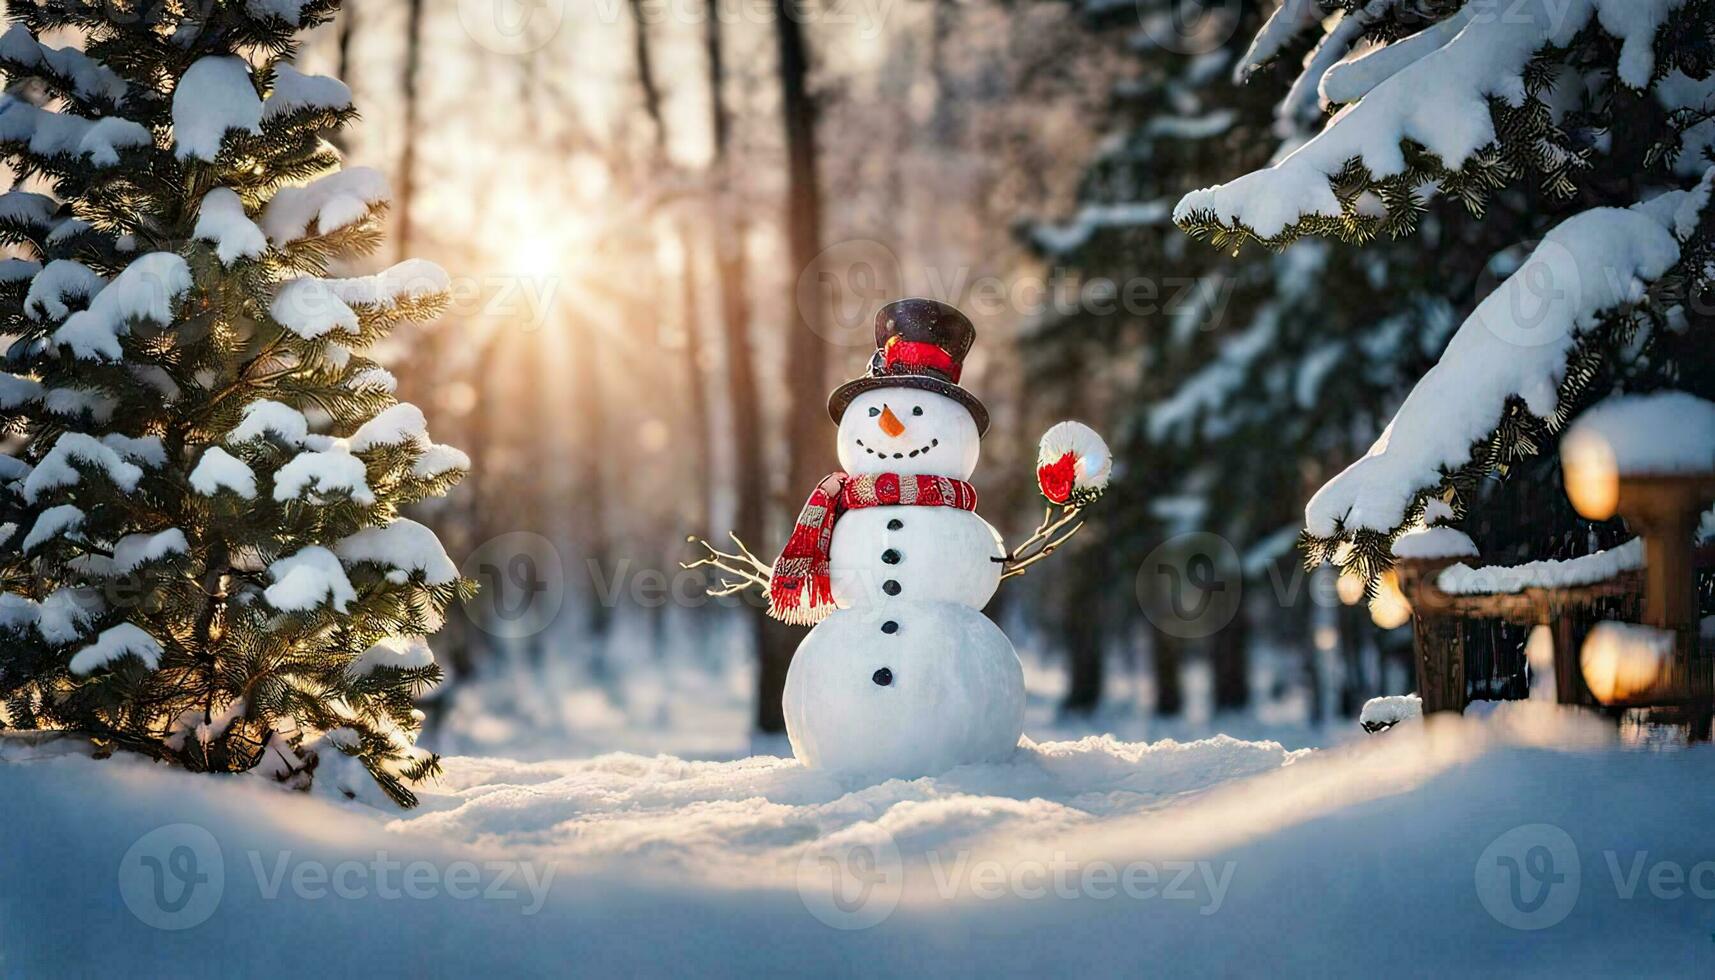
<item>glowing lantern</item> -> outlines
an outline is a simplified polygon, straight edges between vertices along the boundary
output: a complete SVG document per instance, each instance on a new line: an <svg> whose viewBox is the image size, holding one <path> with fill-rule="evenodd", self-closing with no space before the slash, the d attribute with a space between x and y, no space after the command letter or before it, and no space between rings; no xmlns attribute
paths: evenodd
<svg viewBox="0 0 1715 980"><path fill-rule="evenodd" d="M1586 684L1593 696L1605 704L1627 702L1648 694L1662 682L1664 670L1675 653L1675 636L1671 631L1624 623L1602 622L1592 629L1582 648L1581 664Z"/></svg>
<svg viewBox="0 0 1715 980"><path fill-rule="evenodd" d="M1344 605L1353 606L1363 600L1365 593L1365 583L1361 577L1350 574L1341 574L1336 583L1336 592L1339 599Z"/></svg>
<svg viewBox="0 0 1715 980"><path fill-rule="evenodd" d="M1382 575L1378 582L1376 594L1368 606L1373 624L1383 629L1394 629L1409 623L1412 613L1411 604L1400 588L1395 572L1391 570Z"/></svg>
<svg viewBox="0 0 1715 980"><path fill-rule="evenodd" d="M1563 442L1561 449L1565 490L1576 511L1587 519L1601 521L1613 517L1618 509L1620 493L1619 471L1612 445L1598 432L1587 429L1574 429Z"/></svg>

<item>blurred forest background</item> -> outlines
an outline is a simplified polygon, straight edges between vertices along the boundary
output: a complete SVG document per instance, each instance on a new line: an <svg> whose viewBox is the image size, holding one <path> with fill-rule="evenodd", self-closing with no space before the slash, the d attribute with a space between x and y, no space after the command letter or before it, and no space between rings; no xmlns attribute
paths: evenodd
<svg viewBox="0 0 1715 980"><path fill-rule="evenodd" d="M1378 629L1357 584L1304 568L1294 545L1308 494L1363 450L1495 275L1487 259L1506 245L1438 242L1434 207L1424 221L1431 248L1330 249L1318 241L1231 256L1182 235L1168 217L1180 194L1256 168L1315 132L1325 115L1313 91L1287 90L1313 39L1276 60L1277 77L1240 85L1232 73L1271 0L805 0L443 0L347 0L344 13L304 50L305 67L346 79L365 118L343 148L351 161L390 173L396 190L389 250L438 260L459 284L453 310L435 326L403 332L390 355L404 397L423 406L438 437L471 452L475 469L460 491L424 514L485 593L434 642L449 679L430 707L430 743L455 751L556 752L582 746L716 756L747 752L780 726L777 689L800 632L768 623L751 604L705 598L685 537L736 531L762 556L775 553L808 489L837 464L825 393L867 363L873 310L896 296L927 295L961 307L980 332L964 381L995 414L976 476L985 516L1015 542L1039 519L1033 472L1037 436L1058 418L1081 418L1107 434L1117 453L1116 485L1071 547L1004 589L991 610L1020 648L1032 689L1031 733L1089 730L1148 738L1223 730L1311 745L1350 721L1366 697L1410 689L1407 631Z"/></svg>

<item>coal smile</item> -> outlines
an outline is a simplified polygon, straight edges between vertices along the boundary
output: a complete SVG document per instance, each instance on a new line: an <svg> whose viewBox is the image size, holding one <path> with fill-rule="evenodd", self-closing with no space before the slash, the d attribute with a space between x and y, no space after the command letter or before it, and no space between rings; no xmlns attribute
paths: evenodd
<svg viewBox="0 0 1715 980"><path fill-rule="evenodd" d="M881 458L890 458L895 459L914 458L938 446L938 438L932 439L930 443L918 449L913 450L908 453L879 451L866 445L860 438L856 440L857 445L873 456Z"/></svg>

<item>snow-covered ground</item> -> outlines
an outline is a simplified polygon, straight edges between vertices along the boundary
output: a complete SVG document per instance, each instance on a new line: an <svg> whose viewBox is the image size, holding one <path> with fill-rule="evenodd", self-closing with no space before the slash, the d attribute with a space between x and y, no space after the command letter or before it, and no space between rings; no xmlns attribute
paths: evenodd
<svg viewBox="0 0 1715 980"><path fill-rule="evenodd" d="M821 975L929 974L1394 976L1506 970L1538 975L1708 975L1715 961L1714 749L1644 751L1618 744L1610 726L1526 702L1478 719L1419 720L1337 749L1301 752L1223 737L1188 743L1124 743L1105 738L1024 746L1011 763L960 768L936 778L854 787L772 756L713 763L620 754L568 762L451 757L445 779L410 813L285 791L250 777L196 777L122 757L101 761L12 746L0 764L0 971L8 975L182 975L218 969L247 976L436 974L723 975L812 970Z"/></svg>

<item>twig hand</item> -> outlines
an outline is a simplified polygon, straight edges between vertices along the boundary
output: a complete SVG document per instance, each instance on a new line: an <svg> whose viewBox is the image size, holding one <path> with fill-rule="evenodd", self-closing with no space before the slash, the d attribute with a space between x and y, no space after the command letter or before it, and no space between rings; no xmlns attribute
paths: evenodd
<svg viewBox="0 0 1715 980"><path fill-rule="evenodd" d="M718 570L722 575L717 586L709 588L707 592L710 596L721 597L741 593L755 586L766 597L771 581L771 567L756 558L736 533L728 532L737 549L736 553L722 552L707 541L694 535L687 538L688 543L701 545L709 554L696 561L688 563L681 562L680 567L688 570L703 567L711 567Z"/></svg>

